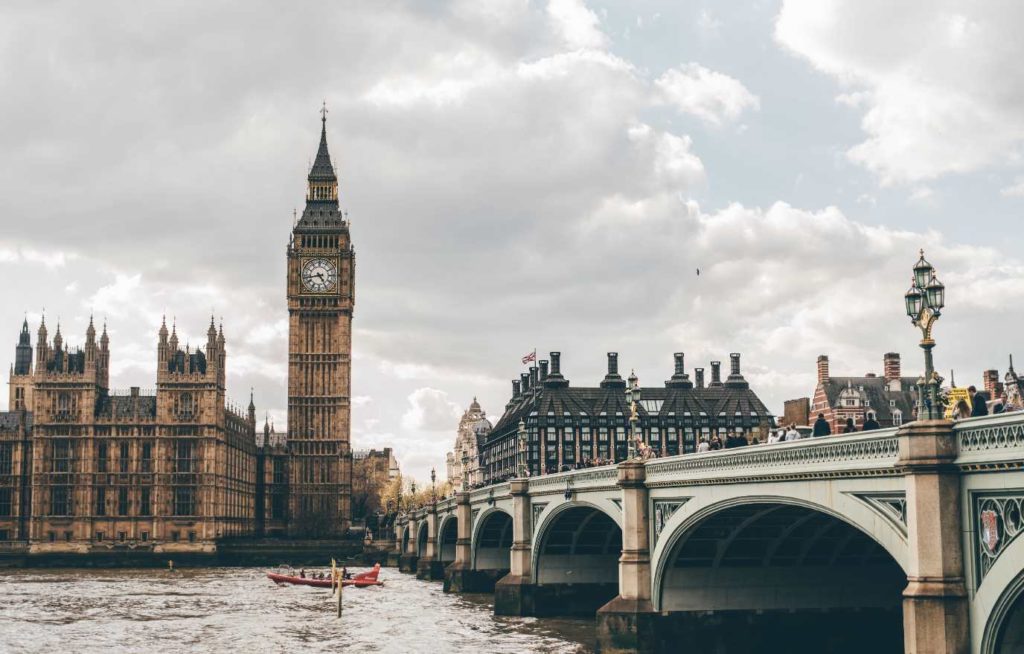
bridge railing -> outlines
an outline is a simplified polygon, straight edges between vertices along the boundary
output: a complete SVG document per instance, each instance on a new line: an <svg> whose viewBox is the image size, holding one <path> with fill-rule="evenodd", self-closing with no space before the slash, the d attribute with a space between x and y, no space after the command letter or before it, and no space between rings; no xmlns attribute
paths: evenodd
<svg viewBox="0 0 1024 654"><path fill-rule="evenodd" d="M475 504L482 501L486 501L491 498L496 500L510 495L510 484L508 481L477 489L470 492L470 501Z"/></svg>
<svg viewBox="0 0 1024 654"><path fill-rule="evenodd" d="M895 466L899 451L896 428L857 434L803 439L797 441L761 445L702 453L688 454L654 460L647 462L647 479L649 484L656 484L660 481L679 483L701 483L711 479L725 483L753 481L774 478L782 475L815 478L827 473L835 475L896 472Z"/></svg>
<svg viewBox="0 0 1024 654"><path fill-rule="evenodd" d="M958 449L957 465L968 468L1019 467L1024 464L1024 411L966 419L957 422L954 427Z"/></svg>
<svg viewBox="0 0 1024 654"><path fill-rule="evenodd" d="M599 467L549 474L529 479L529 488L531 494L571 490L575 491L606 487L613 487L617 484L618 467L614 464Z"/></svg>

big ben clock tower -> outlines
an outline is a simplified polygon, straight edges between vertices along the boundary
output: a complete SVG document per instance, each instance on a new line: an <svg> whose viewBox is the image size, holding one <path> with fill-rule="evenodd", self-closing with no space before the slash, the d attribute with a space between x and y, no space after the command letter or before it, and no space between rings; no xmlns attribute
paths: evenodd
<svg viewBox="0 0 1024 654"><path fill-rule="evenodd" d="M287 250L287 296L289 319L288 413L289 475L289 534L296 537L317 538L340 536L348 526L351 516L350 388L351 384L351 327L354 303L354 255L346 216L339 210L337 177L331 161L326 140L326 108L323 109L320 145L309 173L305 209L294 227Z"/></svg>

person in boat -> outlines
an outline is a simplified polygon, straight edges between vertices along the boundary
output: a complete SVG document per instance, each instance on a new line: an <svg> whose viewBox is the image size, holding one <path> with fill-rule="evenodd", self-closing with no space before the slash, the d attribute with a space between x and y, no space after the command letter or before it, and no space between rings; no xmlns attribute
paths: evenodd
<svg viewBox="0 0 1024 654"><path fill-rule="evenodd" d="M300 578L306 578L305 571L304 569L301 569L300 574Z"/></svg>
<svg viewBox="0 0 1024 654"><path fill-rule="evenodd" d="M348 572L346 567L343 566L342 571L342 579L352 579L352 573Z"/></svg>

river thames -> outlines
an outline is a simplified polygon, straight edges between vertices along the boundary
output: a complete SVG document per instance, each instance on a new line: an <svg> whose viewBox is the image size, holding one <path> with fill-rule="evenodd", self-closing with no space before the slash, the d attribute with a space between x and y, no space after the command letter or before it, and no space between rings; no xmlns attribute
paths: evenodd
<svg viewBox="0 0 1024 654"><path fill-rule="evenodd" d="M197 568L172 573L150 569L104 570L0 570L0 652L271 652L429 652L439 654L458 652L518 653L533 652L574 654L592 651L595 621L494 617L491 595L445 595L439 582L424 582L390 568L380 571L385 587L344 590L342 619L336 618L336 606L327 589L275 585L266 579L264 568Z"/></svg>

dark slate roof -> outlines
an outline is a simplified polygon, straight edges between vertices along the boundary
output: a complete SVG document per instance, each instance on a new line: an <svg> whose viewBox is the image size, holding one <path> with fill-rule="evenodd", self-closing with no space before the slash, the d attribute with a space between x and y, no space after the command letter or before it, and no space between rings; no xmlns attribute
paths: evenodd
<svg viewBox="0 0 1024 654"><path fill-rule="evenodd" d="M100 398L97 409L97 417L121 420L130 420L136 418L156 419L156 395L143 395L129 396L119 395L113 396L104 394Z"/></svg>
<svg viewBox="0 0 1024 654"><path fill-rule="evenodd" d="M886 378L875 376L873 377L831 377L823 386L829 405L836 409L843 410L839 403L839 397L842 391L850 387L857 390L862 388L870 406L860 408L865 412L875 412L876 419L883 422L892 421L892 409L899 409L903 415L905 420L909 420L916 402L915 397L916 377L901 377L901 391L889 391ZM895 406L890 407L890 401L895 401Z"/></svg>
<svg viewBox="0 0 1024 654"><path fill-rule="evenodd" d="M66 358L67 372L72 373L84 373L85 369L85 353L81 350L70 351L64 350L56 350L53 355L47 363L46 368L48 372L63 371L65 368L65 360Z"/></svg>
<svg viewBox="0 0 1024 654"><path fill-rule="evenodd" d="M181 350L174 352L168 359L168 371L174 373L190 373L197 372L201 374L206 374L207 368L207 360L205 355L199 348L193 352L187 353Z"/></svg>
<svg viewBox="0 0 1024 654"><path fill-rule="evenodd" d="M592 419L606 416L611 424L620 424L628 418L630 411L623 384L612 384L605 387L573 387L560 384L547 384L540 382L537 386L511 399L503 414L487 437L486 442L498 440L517 430L520 419L530 422L530 417L563 416L567 413L576 421L584 415ZM746 383L726 386L698 388L682 386L643 388L638 412L642 420L651 415L644 405L649 401L660 405L657 416L682 416L688 412L695 417L703 413L710 417L717 417L719 413L734 415L737 411L746 417L753 413L765 418L771 413Z"/></svg>
<svg viewBox="0 0 1024 654"><path fill-rule="evenodd" d="M326 134L326 115L322 120L322 129L320 141L316 157L308 177L308 181L338 181L333 167L328 149Z"/></svg>
<svg viewBox="0 0 1024 654"><path fill-rule="evenodd" d="M324 200L318 199L307 199L302 215L296 226L296 231L314 232L323 231L335 232L346 227L344 217L340 211L337 199ZM326 121L323 119L321 136L317 154L308 177L309 183L320 182L338 182L328 149L326 137Z"/></svg>

